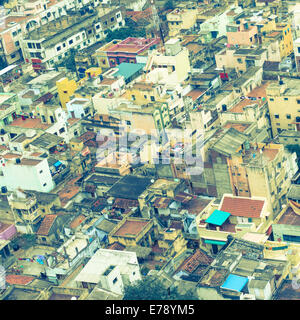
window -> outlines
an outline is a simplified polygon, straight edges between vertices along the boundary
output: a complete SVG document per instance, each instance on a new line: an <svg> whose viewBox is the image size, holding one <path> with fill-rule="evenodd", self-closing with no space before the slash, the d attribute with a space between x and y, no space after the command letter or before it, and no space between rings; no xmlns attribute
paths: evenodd
<svg viewBox="0 0 300 320"><path fill-rule="evenodd" d="M274 117L277 119L279 119L279 114L274 114Z"/></svg>
<svg viewBox="0 0 300 320"><path fill-rule="evenodd" d="M46 183L44 183L43 186L44 187L48 184Z"/></svg>
<svg viewBox="0 0 300 320"><path fill-rule="evenodd" d="M284 98L285 101L288 101L288 98Z"/></svg>
<svg viewBox="0 0 300 320"><path fill-rule="evenodd" d="M300 236L288 235L283 235L283 241L296 242L300 242Z"/></svg>
<svg viewBox="0 0 300 320"><path fill-rule="evenodd" d="M41 49L41 45L38 43L36 43L36 47L37 49Z"/></svg>
<svg viewBox="0 0 300 320"><path fill-rule="evenodd" d="M287 114L286 117L287 119L291 119L291 114Z"/></svg>
<svg viewBox="0 0 300 320"><path fill-rule="evenodd" d="M60 51L61 50L61 46L58 46L57 49L57 51Z"/></svg>
<svg viewBox="0 0 300 320"><path fill-rule="evenodd" d="M111 23L112 22L115 20L113 16L111 19Z"/></svg>
<svg viewBox="0 0 300 320"><path fill-rule="evenodd" d="M17 36L17 32L15 31L12 33L13 37Z"/></svg>
<svg viewBox="0 0 300 320"><path fill-rule="evenodd" d="M133 95L131 96L132 100L136 100L136 99L135 95Z"/></svg>
<svg viewBox="0 0 300 320"><path fill-rule="evenodd" d="M131 125L131 121L127 120L126 119L126 124L129 125Z"/></svg>
<svg viewBox="0 0 300 320"><path fill-rule="evenodd" d="M113 280L113 284L114 284L118 281L117 277Z"/></svg>
<svg viewBox="0 0 300 320"><path fill-rule="evenodd" d="M40 170L39 173L41 174L43 171L44 170Z"/></svg>
<svg viewBox="0 0 300 320"><path fill-rule="evenodd" d="M28 48L32 48L32 43L28 43L27 46L28 44Z"/></svg>
<svg viewBox="0 0 300 320"><path fill-rule="evenodd" d="M64 133L65 132L65 128L63 126L59 131L59 133Z"/></svg>
<svg viewBox="0 0 300 320"><path fill-rule="evenodd" d="M20 45L19 41L16 41L15 44L15 46L19 46Z"/></svg>
<svg viewBox="0 0 300 320"><path fill-rule="evenodd" d="M155 97L153 96L150 97L151 101L155 101Z"/></svg>
<svg viewBox="0 0 300 320"><path fill-rule="evenodd" d="M71 40L73 39L69 40L69 45L73 44L73 40Z"/></svg>
<svg viewBox="0 0 300 320"><path fill-rule="evenodd" d="M272 98L269 99L270 101L274 101L274 99Z"/></svg>
<svg viewBox="0 0 300 320"><path fill-rule="evenodd" d="M12 54L11 57L13 59L17 56L14 54Z"/></svg>

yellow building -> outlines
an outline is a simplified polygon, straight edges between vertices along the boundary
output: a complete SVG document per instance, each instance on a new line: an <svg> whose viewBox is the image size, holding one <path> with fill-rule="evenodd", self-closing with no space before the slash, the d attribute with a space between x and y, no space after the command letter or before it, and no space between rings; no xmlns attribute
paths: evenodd
<svg viewBox="0 0 300 320"><path fill-rule="evenodd" d="M263 36L263 45L268 48L269 56L268 61L276 61L281 62L285 58L290 55L293 51L293 38L290 24L280 23L282 24L276 24L276 28L272 30Z"/></svg>
<svg viewBox="0 0 300 320"><path fill-rule="evenodd" d="M157 229L154 225L153 220L141 218L135 218L127 217L122 220L110 233L108 237L109 243L110 244L117 242L121 243L122 245L129 246L136 246L138 245L144 247L151 247L153 244L157 236Z"/></svg>
<svg viewBox="0 0 300 320"><path fill-rule="evenodd" d="M281 57L283 58L288 56L289 55L293 52L293 38L290 24L280 23L281 24L276 24L276 31L280 31L282 36L282 40L280 46Z"/></svg>
<svg viewBox="0 0 300 320"><path fill-rule="evenodd" d="M63 78L56 82L56 83L59 99L61 103L63 109L67 108L66 107L66 103L70 101L71 96L73 95L77 88L77 85L75 80L70 80L66 78Z"/></svg>
<svg viewBox="0 0 300 320"><path fill-rule="evenodd" d="M293 130L300 131L300 80L298 79L285 78L281 81L272 83L267 87L266 92L267 94L269 111L273 136L275 136L280 133L284 130Z"/></svg>
<svg viewBox="0 0 300 320"><path fill-rule="evenodd" d="M197 17L197 13L198 13L196 9L182 9L176 8L166 16L169 29L169 36L172 37L178 35L182 29L189 29L195 25Z"/></svg>
<svg viewBox="0 0 300 320"><path fill-rule="evenodd" d="M187 242L184 238L181 230L168 228L164 230L159 233L158 238L157 244L153 247L154 255L154 260L162 262L165 262L171 259L174 259L187 250Z"/></svg>
<svg viewBox="0 0 300 320"><path fill-rule="evenodd" d="M56 82L57 92L58 90L58 96L63 109L67 108L66 107L66 103L70 101L72 98L74 96L78 98L82 98L83 97L80 93L76 92L79 88L83 86L86 81L90 79L96 78L102 73L102 69L99 67L91 67L85 71L85 77L81 79L77 82L74 80L70 80L67 78L63 78Z"/></svg>
<svg viewBox="0 0 300 320"><path fill-rule="evenodd" d="M155 134L159 135L166 128L170 127L171 123L168 105L165 103L155 102L142 105L138 105L134 104L128 105L124 103L119 105L116 109L110 110L110 114L115 117L126 123L127 130L134 130L138 131L141 130L147 134Z"/></svg>
<svg viewBox="0 0 300 320"><path fill-rule="evenodd" d="M34 233L34 226L40 221L42 216L42 212L39 207L35 193L25 192L21 190L17 190L16 192L11 194L8 198L9 204L14 214L15 223L18 223L20 229L18 231L25 233Z"/></svg>
<svg viewBox="0 0 300 320"><path fill-rule="evenodd" d="M161 88L158 84L141 82L139 82L134 84L129 88L128 88L123 96L125 98L128 100L134 101L135 104L141 105L157 101L162 101L161 97L160 96L160 92Z"/></svg>

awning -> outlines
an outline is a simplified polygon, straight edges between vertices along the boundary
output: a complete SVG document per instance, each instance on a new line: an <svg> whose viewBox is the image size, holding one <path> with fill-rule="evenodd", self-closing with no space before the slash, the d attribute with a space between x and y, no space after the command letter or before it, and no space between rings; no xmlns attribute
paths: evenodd
<svg viewBox="0 0 300 320"><path fill-rule="evenodd" d="M224 241L215 240L205 239L204 242L208 244L224 245L227 243Z"/></svg>
<svg viewBox="0 0 300 320"><path fill-rule="evenodd" d="M243 288L244 288L248 281L248 278L232 274L230 274L224 283L221 287L221 289L225 289L241 292Z"/></svg>
<svg viewBox="0 0 300 320"><path fill-rule="evenodd" d="M231 214L230 213L218 210L214 210L214 212L210 215L208 219L205 220L206 223L210 223L215 225L220 226L224 223Z"/></svg>

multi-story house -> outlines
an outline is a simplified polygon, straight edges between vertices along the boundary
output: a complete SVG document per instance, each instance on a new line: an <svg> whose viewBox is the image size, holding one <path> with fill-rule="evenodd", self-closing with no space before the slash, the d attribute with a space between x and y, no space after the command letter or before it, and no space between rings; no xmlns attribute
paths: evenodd
<svg viewBox="0 0 300 320"><path fill-rule="evenodd" d="M24 37L23 42L23 54L26 62L31 62L35 71L52 68L56 64L62 62L68 55L71 49L78 50L88 47L96 42L105 38L108 31L118 29L124 25L123 13L122 8L110 8L98 7L82 15L77 12L73 14L64 15L27 33Z"/></svg>
<svg viewBox="0 0 300 320"><path fill-rule="evenodd" d="M177 8L167 14L167 19L169 31L169 36L173 37L178 35L182 29L189 29L195 25L197 17L197 9Z"/></svg>
<svg viewBox="0 0 300 320"><path fill-rule="evenodd" d="M292 78L286 78L277 82L272 83L267 87L266 91L268 99L268 104L273 135L275 136L280 133L284 130L291 130L300 131L300 93L299 89L300 80Z"/></svg>
<svg viewBox="0 0 300 320"><path fill-rule="evenodd" d="M42 217L42 212L40 208L35 194L27 191L25 192L16 188L16 191L12 193L8 196L8 201L12 211L13 211L17 231L24 233L33 233L37 231L40 221Z"/></svg>

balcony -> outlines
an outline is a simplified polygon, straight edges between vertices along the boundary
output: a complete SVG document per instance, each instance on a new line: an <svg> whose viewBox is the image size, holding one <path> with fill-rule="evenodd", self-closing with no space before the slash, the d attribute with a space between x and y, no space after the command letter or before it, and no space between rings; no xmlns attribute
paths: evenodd
<svg viewBox="0 0 300 320"><path fill-rule="evenodd" d="M0 119L2 120L6 118L8 116L15 112L16 112L16 107L15 105L3 104L0 107L0 111L1 115Z"/></svg>

